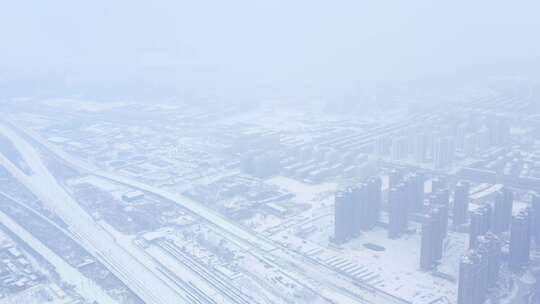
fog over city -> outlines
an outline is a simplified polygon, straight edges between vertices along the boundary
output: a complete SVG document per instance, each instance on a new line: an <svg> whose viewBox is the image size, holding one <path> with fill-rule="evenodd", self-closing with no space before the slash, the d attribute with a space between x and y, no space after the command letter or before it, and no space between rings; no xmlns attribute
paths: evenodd
<svg viewBox="0 0 540 304"><path fill-rule="evenodd" d="M537 1L528 0L511 3L507 1L335 1L244 1L240 0L224 1L94 1L93 2L54 1L7 1L2 5L0 37L3 45L0 51L1 85L25 85L41 93L60 90L81 91L96 95L104 95L103 91L127 95L129 90L138 89L148 94L153 90L165 90L199 96L233 94L252 98L281 95L292 98L302 95L331 97L355 94L362 89L413 81L428 81L434 77L467 75L471 73L506 71L538 74L540 47L539 40L535 38L540 22L537 16L540 6Z"/></svg>
<svg viewBox="0 0 540 304"><path fill-rule="evenodd" d="M540 304L540 49L539 1L438 1L428 0L395 1L241 0L219 1L115 1L19 0L0 4L0 304L410 304Z"/></svg>

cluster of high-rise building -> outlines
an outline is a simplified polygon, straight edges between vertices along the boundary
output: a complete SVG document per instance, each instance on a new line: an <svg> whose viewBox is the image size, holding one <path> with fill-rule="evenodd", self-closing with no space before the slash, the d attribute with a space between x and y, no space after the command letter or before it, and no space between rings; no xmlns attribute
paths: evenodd
<svg viewBox="0 0 540 304"><path fill-rule="evenodd" d="M337 192L335 196L335 210L334 241L337 243L343 243L360 233L360 231L370 229L378 222L380 215L382 203L382 188L381 179L377 177L375 178L370 178L367 182L356 185ZM424 177L419 174L413 173L403 177L401 173L394 170L389 175L388 208L388 234L390 238L398 238L407 230L409 219L409 213L414 212L418 212L423 209L424 193Z"/></svg>
<svg viewBox="0 0 540 304"><path fill-rule="evenodd" d="M428 153L430 151L429 144L432 139L426 131L420 128L416 128L412 128L395 136L387 135L381 136L376 140L374 148L374 153L379 156L390 156L391 159L396 160L412 160L418 163L423 163L427 161Z"/></svg>
<svg viewBox="0 0 540 304"><path fill-rule="evenodd" d="M440 189L430 195L429 202L429 206L433 208L433 207L437 208L441 210L441 216L442 220L441 227L444 238L447 236L449 219L450 199L450 193L449 189L444 189Z"/></svg>
<svg viewBox="0 0 540 304"><path fill-rule="evenodd" d="M470 235L469 247L474 247L477 237L484 234L488 231L490 231L496 234L500 234L508 231L512 221L513 199L513 192L507 188L503 188L494 194L494 200L493 204L488 203L481 206L471 212L470 216L471 220L469 233Z"/></svg>
<svg viewBox="0 0 540 304"><path fill-rule="evenodd" d="M396 161L410 161L418 163L424 163L431 162L436 170L451 167L458 151L465 155L470 156L490 147L503 145L509 141L510 133L510 125L505 117L492 113L483 113L471 112L468 116L454 117L447 121L437 121L438 128L431 125L411 127L393 135L384 135L376 140L373 153L382 157L388 157Z"/></svg>
<svg viewBox="0 0 540 304"><path fill-rule="evenodd" d="M425 270L429 270L433 268L442 257L443 251L444 234L443 227L444 226L443 213L439 207L433 205L427 215L424 216L422 224L421 237L420 264L420 269Z"/></svg>
<svg viewBox="0 0 540 304"><path fill-rule="evenodd" d="M485 235L479 236L475 242L475 247L462 257L460 262L459 273L458 300L458 304L478 304L485 302L488 288L495 286L499 274L501 259L501 243L498 237L491 233L486 233Z"/></svg>
<svg viewBox="0 0 540 304"><path fill-rule="evenodd" d="M540 196L538 193L534 192L532 193L531 194L531 213L532 217L531 222L531 230L532 236L536 243L540 244Z"/></svg>
<svg viewBox="0 0 540 304"><path fill-rule="evenodd" d="M392 159L397 160L402 160L407 158L409 154L409 145L407 137L403 136L400 136L394 139L393 138L391 149L391 155Z"/></svg>
<svg viewBox="0 0 540 304"><path fill-rule="evenodd" d="M501 253L502 243L497 235L491 232L492 214L492 205L486 204L471 212L470 217L469 252L463 256L460 263L459 272L458 299L458 304L465 304L484 303L487 293L489 287L493 287L497 281L499 273L501 261Z"/></svg>
<svg viewBox="0 0 540 304"><path fill-rule="evenodd" d="M493 209L493 225L491 228L494 233L500 233L508 231L511 221L512 217L513 203L513 192L507 188L503 188L495 193Z"/></svg>
<svg viewBox="0 0 540 304"><path fill-rule="evenodd" d="M441 136L437 133L430 134L420 129L413 128L411 131L394 137L384 136L380 138L376 141L374 150L377 155L382 156L389 155L391 159L399 161L408 160L418 163L424 163L428 161L428 155L430 155L434 165L437 169L449 166L454 158L455 151L454 142L454 137L450 136Z"/></svg>
<svg viewBox="0 0 540 304"><path fill-rule="evenodd" d="M367 230L373 228L379 220L382 202L382 184L380 178L374 177L367 180L367 182L352 186L336 193L335 197L334 242L339 244L344 243L360 234L362 230Z"/></svg>
<svg viewBox="0 0 540 304"><path fill-rule="evenodd" d="M477 241L478 237L485 234L490 230L490 226L492 210L491 206L488 204L479 207L470 213L470 217L469 240L469 248L475 248Z"/></svg>
<svg viewBox="0 0 540 304"><path fill-rule="evenodd" d="M425 270L431 270L443 256L443 244L448 232L448 225L450 201L450 194L448 189L444 188L435 188L436 190L430 195L429 199L428 210L423 219L421 232L420 269Z"/></svg>
<svg viewBox="0 0 540 304"><path fill-rule="evenodd" d="M404 183L400 183L388 190L388 236L391 238L397 238L401 236L406 230L408 225L408 221L407 202L405 198L406 193L407 189Z"/></svg>
<svg viewBox="0 0 540 304"><path fill-rule="evenodd" d="M405 177L404 184L406 185L407 191L406 195L408 204L407 212L419 212L423 210L424 206L424 190L425 178L422 174L418 173L413 173Z"/></svg>
<svg viewBox="0 0 540 304"><path fill-rule="evenodd" d="M478 113L471 113L467 123L463 123L461 127L463 131L458 133L456 140L457 142L457 146L461 148L464 153L469 156L474 154L481 150L494 146L503 145L509 141L510 133L510 126L506 118L493 113L483 116Z"/></svg>
<svg viewBox="0 0 540 304"><path fill-rule="evenodd" d="M455 187L453 205L453 221L452 223L454 227L462 225L466 223L468 219L469 209L469 203L470 199L469 194L469 183L465 182L458 182Z"/></svg>
<svg viewBox="0 0 540 304"><path fill-rule="evenodd" d="M443 258L445 242L450 224L460 230L469 225L469 247L467 253L461 259L459 269L458 304L475 304L485 302L489 288L494 287L497 283L502 262L507 261L510 269L517 271L528 265L532 240L540 244L540 194L531 193L531 206L517 214L513 214L514 194L509 188L503 187L494 194L492 202L487 202L469 212L470 194L470 184L462 180L457 182L452 196L447 180L440 178L433 178L431 193L424 200L424 176L416 173L404 175L398 170L389 171L387 210L388 218L387 229L389 238L400 238L407 230L411 219L421 222L420 269L426 271L434 270ZM335 229L334 242L343 243L359 235L361 231L370 229L378 222L382 203L381 178L371 178L366 182L337 192L335 204ZM504 240L508 240L508 257L503 259L503 248Z"/></svg>
<svg viewBox="0 0 540 304"><path fill-rule="evenodd" d="M531 217L530 210L524 210L512 218L509 248L509 264L510 268L517 271L528 264L530 255L531 239Z"/></svg>
<svg viewBox="0 0 540 304"><path fill-rule="evenodd" d="M494 286L497 282L501 261L501 250L502 244L500 237L509 232L508 253L508 265L511 270L518 272L528 265L529 261L532 241L540 243L538 236L540 232L540 196L536 193L531 193L531 206L514 215L512 214L513 198L513 192L507 188L503 188L495 194L493 204L485 204L471 212L469 252L461 260L458 291L458 304L484 303L488 287Z"/></svg>
<svg viewBox="0 0 540 304"><path fill-rule="evenodd" d="M409 214L412 212L418 212L423 209L424 193L424 178L422 175L415 173L408 175L402 179L400 174L394 171L390 173L389 178L388 209L388 234L390 238L398 238L407 230L409 219Z"/></svg>
<svg viewBox="0 0 540 304"><path fill-rule="evenodd" d="M433 163L435 168L438 169L445 168L451 165L454 159L455 151L454 138L450 136L440 138L436 139L434 143L433 154Z"/></svg>

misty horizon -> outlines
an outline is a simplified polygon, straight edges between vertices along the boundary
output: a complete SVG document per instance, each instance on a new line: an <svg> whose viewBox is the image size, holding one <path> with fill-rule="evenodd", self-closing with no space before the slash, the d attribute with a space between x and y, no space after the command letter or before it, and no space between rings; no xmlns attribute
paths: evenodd
<svg viewBox="0 0 540 304"><path fill-rule="evenodd" d="M262 95L295 98L323 96L328 99L359 95L361 91L405 85L419 86L434 79L464 79L472 74L490 77L505 74L538 76L540 45L534 34L540 23L535 13L540 7L534 0L511 3L500 1L439 1L416 0L405 3L385 2L339 1L331 4L320 1L246 1L208 2L168 1L144 4L134 1L75 3L68 1L52 1L45 3L22 1L6 4L0 14L2 22L0 38L4 47L0 51L0 84L8 93L17 87L43 94L62 91L79 92L98 96L110 90L114 96L125 94L149 94L164 90L164 95L184 94L189 96L226 98L230 95L248 98Z"/></svg>

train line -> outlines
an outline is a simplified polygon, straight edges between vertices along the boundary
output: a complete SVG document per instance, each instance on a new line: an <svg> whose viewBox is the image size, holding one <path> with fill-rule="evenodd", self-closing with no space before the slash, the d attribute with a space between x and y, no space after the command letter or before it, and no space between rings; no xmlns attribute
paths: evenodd
<svg viewBox="0 0 540 304"><path fill-rule="evenodd" d="M156 245L175 258L188 268L196 273L210 285L212 286L235 304L256 304L257 302L243 293L237 288L228 282L227 278L220 276L219 272L212 271L205 266L201 264L190 256L181 251L175 244L168 240L157 240Z"/></svg>

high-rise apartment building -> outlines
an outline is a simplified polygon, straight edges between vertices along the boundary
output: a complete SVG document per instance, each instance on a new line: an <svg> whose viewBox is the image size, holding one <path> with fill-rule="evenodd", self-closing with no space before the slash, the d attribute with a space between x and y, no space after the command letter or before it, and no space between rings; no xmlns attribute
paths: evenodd
<svg viewBox="0 0 540 304"><path fill-rule="evenodd" d="M469 183L461 181L463 182L458 182L455 188L453 206L453 225L458 226L466 223L467 221L469 202L470 198L469 197Z"/></svg>

